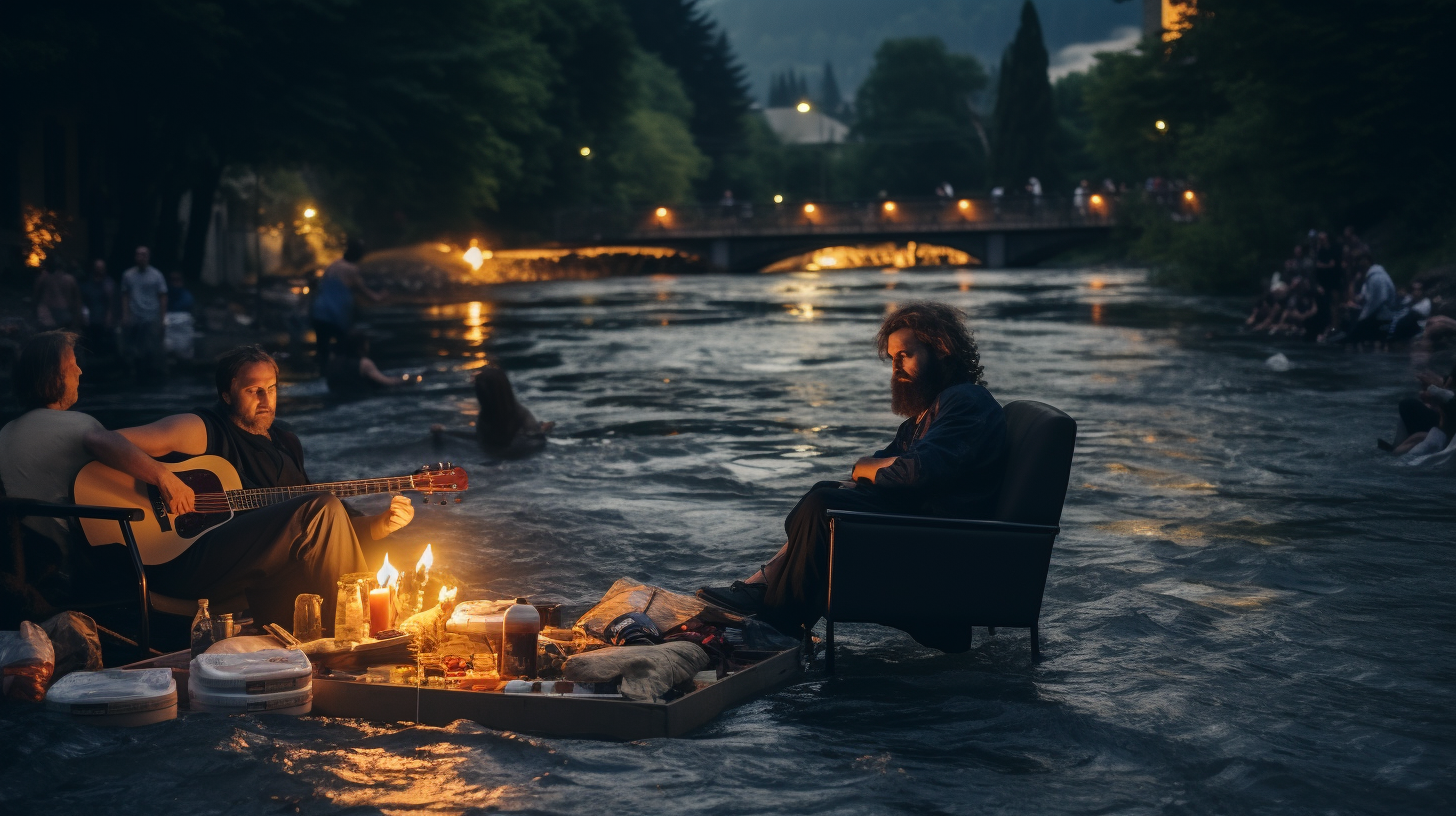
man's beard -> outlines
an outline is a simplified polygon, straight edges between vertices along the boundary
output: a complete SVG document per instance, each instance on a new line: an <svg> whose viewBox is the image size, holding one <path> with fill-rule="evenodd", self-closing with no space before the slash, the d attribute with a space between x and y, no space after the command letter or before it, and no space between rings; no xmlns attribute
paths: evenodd
<svg viewBox="0 0 1456 816"><path fill-rule="evenodd" d="M891 407L894 414L905 417L917 417L933 404L943 387L942 370L939 361L932 358L927 367L913 380L902 380L898 373L892 373L891 386Z"/></svg>
<svg viewBox="0 0 1456 816"><path fill-rule="evenodd" d="M275 413L271 411L261 413L255 412L252 417L244 417L235 410L230 413L234 423L247 432L257 435L267 435L275 418Z"/></svg>

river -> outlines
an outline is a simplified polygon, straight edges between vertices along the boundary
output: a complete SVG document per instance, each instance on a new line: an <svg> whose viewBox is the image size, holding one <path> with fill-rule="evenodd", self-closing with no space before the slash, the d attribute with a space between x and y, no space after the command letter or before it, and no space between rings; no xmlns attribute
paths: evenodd
<svg viewBox="0 0 1456 816"><path fill-rule="evenodd" d="M1409 472L1374 449L1413 381L1403 355L1354 354L1240 333L1243 302L1177 295L1149 286L1137 269L869 271L546 282L497 286L468 303L371 312L381 367L427 372L419 391L349 403L331 401L316 381L285 387L280 414L299 430L316 480L405 472L425 461L450 460L469 469L473 488L459 505L421 507L415 523L388 542L398 556L428 543L471 593L520 594L584 605L623 575L682 590L738 578L782 543L782 518L814 480L843 477L853 459L882 445L898 424L888 409L888 370L870 341L888 305L928 297L965 308L980 342L990 389L1002 400L1033 398L1059 406L1079 422L1078 449L1041 615L1043 660L1032 662L1024 629L979 633L969 654L942 656L878 626L843 626L839 677L820 675L732 710L685 739L616 744L504 735L463 721L443 729L312 718L195 715L140 730L91 730L12 710L0 718L0 798L14 814L520 811L524 813L1281 813L1446 812L1456 795L1456 625L1450 475ZM547 453L524 461L488 462L467 436L475 405L468 377L486 354L509 369L522 401L558 427ZM175 383L157 394L89 393L80 405L115 425L207 400L205 384ZM1289 356L1287 372L1264 365L1275 351ZM432 442L430 424L461 431Z"/></svg>

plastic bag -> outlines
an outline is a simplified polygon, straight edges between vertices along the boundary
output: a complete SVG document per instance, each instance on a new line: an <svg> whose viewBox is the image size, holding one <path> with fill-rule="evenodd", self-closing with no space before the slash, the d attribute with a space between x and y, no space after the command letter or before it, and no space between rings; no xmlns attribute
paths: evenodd
<svg viewBox="0 0 1456 816"><path fill-rule="evenodd" d="M0 690L5 698L36 703L43 701L54 670L55 654L49 638L41 627L27 621L22 621L18 631L0 632L0 670L3 674Z"/></svg>
<svg viewBox="0 0 1456 816"><path fill-rule="evenodd" d="M644 612L663 634L691 620L697 619L705 623L737 624L743 621L742 617L709 605L693 596L680 594L638 582L626 577L617 580L608 590L599 602L580 617L575 625L576 629L601 640L607 640L605 633L609 624L621 616L631 612Z"/></svg>
<svg viewBox="0 0 1456 816"><path fill-rule="evenodd" d="M96 671L101 669L103 664L101 646L95 622L86 614L70 611L58 614L40 624L51 642L55 655L53 681L74 671Z"/></svg>

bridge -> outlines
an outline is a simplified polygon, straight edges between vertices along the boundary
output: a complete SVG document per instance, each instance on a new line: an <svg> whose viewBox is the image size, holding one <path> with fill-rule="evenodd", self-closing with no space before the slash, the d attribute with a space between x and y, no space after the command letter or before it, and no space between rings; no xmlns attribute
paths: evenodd
<svg viewBox="0 0 1456 816"><path fill-rule="evenodd" d="M698 256L716 269L733 272L754 272L782 260L828 247L888 243L947 246L970 255L974 262L989 268L1030 265L1110 232L1116 201L1095 194L1079 209L1066 200L1016 200L998 203L990 199L891 201L838 201L777 204L767 211L747 205L662 207L646 211L583 209L561 211L556 218L556 241L563 247L626 245L666 248Z"/></svg>

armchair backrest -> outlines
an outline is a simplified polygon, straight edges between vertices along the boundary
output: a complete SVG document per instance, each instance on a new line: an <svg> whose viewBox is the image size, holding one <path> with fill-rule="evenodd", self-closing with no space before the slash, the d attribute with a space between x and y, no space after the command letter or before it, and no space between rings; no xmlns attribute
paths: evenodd
<svg viewBox="0 0 1456 816"><path fill-rule="evenodd" d="M1076 422L1064 412L1044 403L1020 399L1005 405L1008 440L1008 460L994 520L1027 524L1058 525L1067 490L1076 434Z"/></svg>

